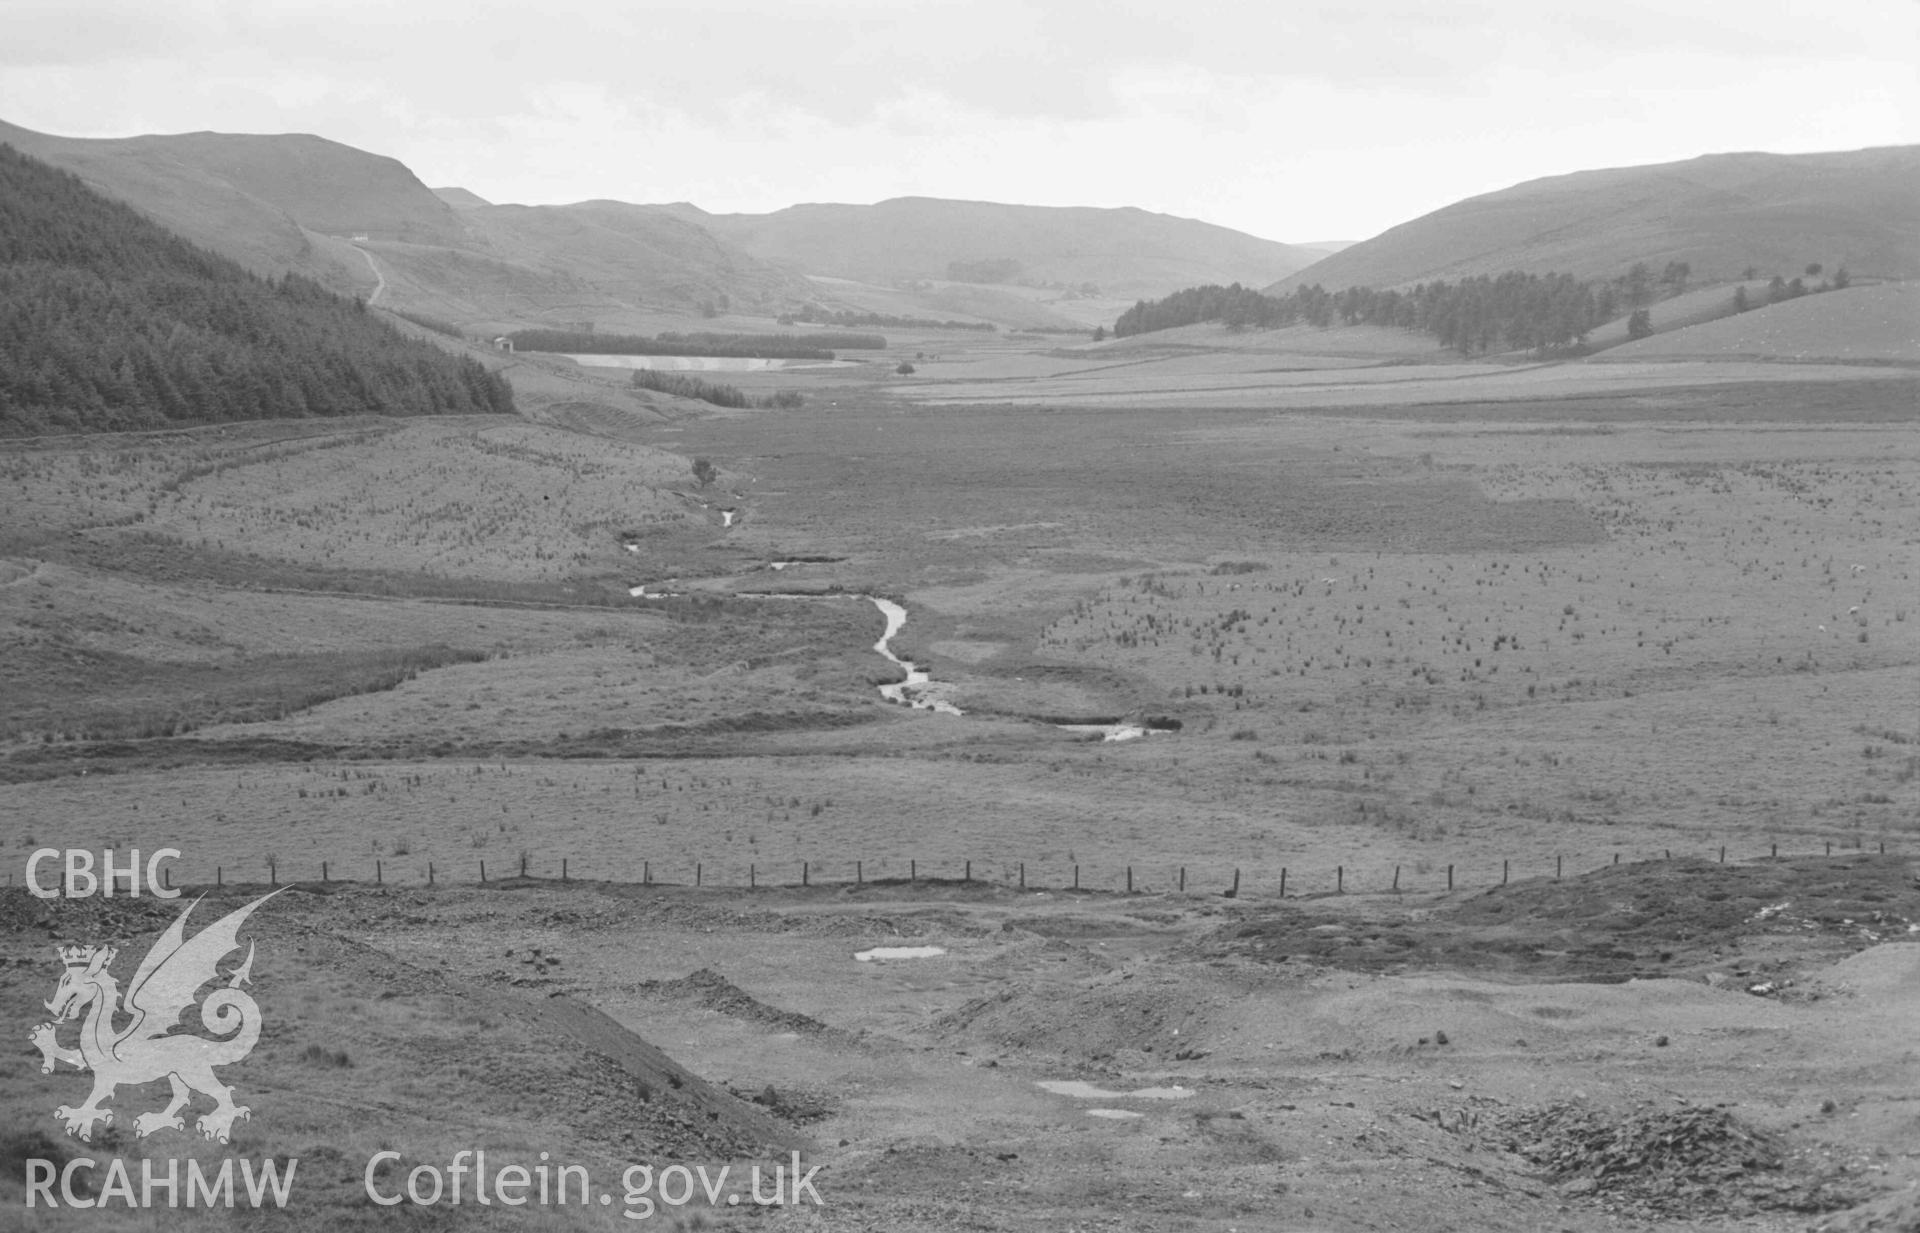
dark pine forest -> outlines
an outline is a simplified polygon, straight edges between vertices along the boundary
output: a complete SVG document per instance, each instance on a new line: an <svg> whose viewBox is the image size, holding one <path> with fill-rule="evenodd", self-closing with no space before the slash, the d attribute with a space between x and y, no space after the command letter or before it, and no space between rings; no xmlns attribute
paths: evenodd
<svg viewBox="0 0 1920 1233"><path fill-rule="evenodd" d="M1496 350L1551 350L1576 346L1590 330L1618 315L1622 302L1641 302L1639 289L1577 279L1569 275L1514 272L1493 277L1477 276L1454 282L1439 280L1405 290L1356 287L1333 293L1313 284L1276 297L1238 285L1192 287L1157 301L1138 303L1118 318L1113 333L1122 337L1206 321L1220 321L1232 326L1268 328L1303 323L1326 328L1336 323L1381 325L1431 334L1442 345L1470 355Z"/></svg>
<svg viewBox="0 0 1920 1233"><path fill-rule="evenodd" d="M397 332L357 300L342 298L299 276L265 279L224 258L196 247L133 211L88 189L82 181L0 144L0 434L140 429L237 420L367 414L510 413L514 399L504 380L471 358L455 356Z"/></svg>

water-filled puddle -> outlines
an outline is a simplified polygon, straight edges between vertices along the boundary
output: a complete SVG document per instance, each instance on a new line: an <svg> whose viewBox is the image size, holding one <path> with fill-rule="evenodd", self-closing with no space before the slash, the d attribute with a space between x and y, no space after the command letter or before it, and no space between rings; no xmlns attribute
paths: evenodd
<svg viewBox="0 0 1920 1233"><path fill-rule="evenodd" d="M1141 725L1126 723L1114 724L1064 724L1058 725L1062 730L1087 735L1100 734L1104 742L1115 742L1143 738L1148 734L1149 729Z"/></svg>
<svg viewBox="0 0 1920 1233"><path fill-rule="evenodd" d="M1134 1111L1116 1109L1096 1108L1085 1111L1089 1116L1117 1120L1143 1118L1144 1114Z"/></svg>
<svg viewBox="0 0 1920 1233"><path fill-rule="evenodd" d="M1054 1094L1087 1099L1183 1099L1194 1095L1193 1090L1178 1086L1154 1087L1125 1092L1102 1089L1084 1081L1076 1080L1038 1081L1037 1085Z"/></svg>
<svg viewBox="0 0 1920 1233"><path fill-rule="evenodd" d="M880 947L857 953L854 957L858 962L869 962L875 960L910 959L933 957L947 953L944 948L936 946L911 946L907 947Z"/></svg>

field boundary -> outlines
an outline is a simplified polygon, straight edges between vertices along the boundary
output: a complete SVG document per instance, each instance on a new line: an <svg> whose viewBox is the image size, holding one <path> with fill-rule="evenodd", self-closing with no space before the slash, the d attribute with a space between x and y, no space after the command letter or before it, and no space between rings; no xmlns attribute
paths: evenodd
<svg viewBox="0 0 1920 1233"><path fill-rule="evenodd" d="M640 879L573 875L568 856L536 862L525 854L489 868L486 860L414 863L389 871L387 858L358 858L346 867L330 859L318 860L318 877L285 877L287 862L269 861L266 881L251 877L226 881L224 866L216 864L213 882L181 883L177 890L199 893L230 888L298 888L384 886L403 888L488 886L506 889L566 885L715 890L789 890L919 886L1094 895L1185 895L1309 900L1348 895L1395 895L1485 891L1529 880L1560 881L1606 870L1684 862L1747 865L1814 859L1905 858L1908 854L1877 839L1874 847L1825 844L1822 851L1785 851L1775 842L1762 852L1738 856L1725 845L1696 852L1661 849L1658 854L1615 852L1612 859L1580 870L1558 854L1550 862L1476 859L1470 862L1440 862L1428 857L1394 863L1280 868L1277 879L1266 866L1256 880L1245 867L1035 863L1032 878L1026 861L998 863L999 877L986 872L991 863L967 860L932 863L923 871L918 860L908 857L906 877L896 872L900 861L749 862L742 881L738 862L716 863L710 873L705 861L674 860L669 876L654 877L651 860L643 860ZM866 875L867 864L892 871ZM338 876L349 866L359 876ZM10 873L5 886L20 885ZM169 874L162 886L175 890Z"/></svg>

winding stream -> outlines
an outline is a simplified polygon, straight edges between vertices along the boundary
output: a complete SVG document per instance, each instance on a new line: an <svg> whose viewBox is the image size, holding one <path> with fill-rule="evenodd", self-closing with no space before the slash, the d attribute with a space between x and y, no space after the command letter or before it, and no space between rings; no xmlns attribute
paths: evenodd
<svg viewBox="0 0 1920 1233"><path fill-rule="evenodd" d="M738 598L765 599L860 599L873 603L886 619L885 631L871 649L903 670L906 679L877 687L886 701L959 717L965 713L946 698L951 684L933 681L928 672L895 654L890 643L906 625L907 611L899 602L864 594L818 595L783 592L735 592ZM1090 736L1097 734L1108 743L1142 738L1155 731L1177 729L1177 721L1163 721L1160 725L1122 721L1106 723L1054 723L1060 730ZM675 592L648 593L646 585L631 585L628 594L635 598L670 598ZM771 562L769 568L777 571L801 561Z"/></svg>
<svg viewBox="0 0 1920 1233"><path fill-rule="evenodd" d="M933 685L928 673L911 662L900 659L891 651L890 642L905 625L907 614L904 607L890 600L868 596L887 619L886 630L873 649L891 662L903 668L906 673L905 681L880 686L881 695L894 703L905 702L917 709L930 709L944 714L961 715L962 711L935 692L946 687Z"/></svg>

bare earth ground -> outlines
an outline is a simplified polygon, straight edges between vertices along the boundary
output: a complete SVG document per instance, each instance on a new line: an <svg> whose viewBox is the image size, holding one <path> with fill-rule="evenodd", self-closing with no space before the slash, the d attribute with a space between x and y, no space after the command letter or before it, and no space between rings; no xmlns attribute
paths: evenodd
<svg viewBox="0 0 1920 1233"><path fill-rule="evenodd" d="M1192 332L1155 348L920 336L860 369L739 381L808 392L800 411L693 414L542 363L532 419L277 425L9 444L0 461L0 841L10 856L0 991L23 1044L58 973L48 941L119 939L136 957L172 915L146 900L40 905L17 887L35 847L181 848L175 882L221 883L220 903L296 881L257 918L267 1037L230 1080L258 1097L232 1153L299 1156L307 1220L386 1228L359 1190L365 1157L389 1143L413 1165L471 1146L592 1163L751 1161L798 1149L823 1166L821 1225L850 1228L1505 1229L1914 1227L1916 890L1916 386L1902 367L1752 362L1462 365L1367 331ZM14 1158L81 1150L48 1115L79 1083L22 1050L0 1060ZM963 717L884 705L877 594L909 609L894 652L921 663ZM182 1217L35 1211L46 1227L176 1227ZM440 1222L573 1227L576 1214L466 1209ZM1102 744L1059 723L1156 721L1147 739ZM104 1150L165 1156L187 1148L122 1131ZM856 950L940 945L936 958L857 963Z"/></svg>

